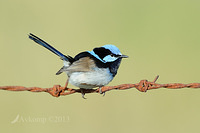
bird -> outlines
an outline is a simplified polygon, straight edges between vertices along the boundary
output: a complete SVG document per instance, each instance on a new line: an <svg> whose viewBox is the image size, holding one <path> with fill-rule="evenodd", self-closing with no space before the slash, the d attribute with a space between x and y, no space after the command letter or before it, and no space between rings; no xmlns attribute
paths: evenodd
<svg viewBox="0 0 200 133"><path fill-rule="evenodd" d="M28 34L28 35L30 39L49 50L58 56L59 56L62 61L63 59L64 66L55 74L58 75L64 72L67 74L68 78L65 88L66 86L67 88L68 82L73 85L79 88L80 88L83 99L85 94L84 90L87 89L99 88L100 90L100 94L103 94L101 90L101 88L111 82L116 75L119 67L121 63L122 58L128 58L128 56L127 55L123 55L117 47L111 44L107 44L103 46L99 47L95 47L93 50L89 51L80 52L80 53L73 57L69 55L65 55L60 52L52 46L40 38L35 35L31 33Z"/></svg>

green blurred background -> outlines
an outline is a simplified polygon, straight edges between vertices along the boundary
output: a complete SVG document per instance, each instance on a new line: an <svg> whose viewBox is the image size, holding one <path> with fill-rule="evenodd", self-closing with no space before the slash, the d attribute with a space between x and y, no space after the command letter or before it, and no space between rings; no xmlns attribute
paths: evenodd
<svg viewBox="0 0 200 133"><path fill-rule="evenodd" d="M157 83L172 83L177 82L184 83L199 82L200 68L199 56L200 40L200 1L196 0L89 0L58 0L54 1L40 0L0 0L0 57L1 63L0 76L0 86L10 85L50 87L56 84L64 85L66 78L65 74L57 76L55 74L63 65L61 60L56 56L45 49L39 46L29 39L27 34L31 32L42 38L64 53L73 56L82 51L91 50L95 47L107 44L113 44L117 46L123 54L129 55L129 58L123 60L117 75L109 85L116 85L126 83L136 83L143 79L153 80L156 75L161 75ZM107 132L119 133L123 132L174 133L200 132L199 124L200 122L200 89L186 89L177 90L165 89L152 90L145 93L140 92L135 89L107 92L105 97L98 94L86 94L87 100L82 99L81 94L76 94L55 98L46 93L0 91L0 131L3 132L37 133L74 132L94 132L98 133Z"/></svg>

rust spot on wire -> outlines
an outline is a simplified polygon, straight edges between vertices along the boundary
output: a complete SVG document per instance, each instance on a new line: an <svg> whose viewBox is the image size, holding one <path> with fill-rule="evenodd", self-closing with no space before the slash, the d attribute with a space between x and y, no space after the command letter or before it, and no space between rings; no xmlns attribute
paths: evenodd
<svg viewBox="0 0 200 133"><path fill-rule="evenodd" d="M108 91L117 89L118 90L123 90L133 88L135 88L142 92L147 92L147 90L162 88L176 89L185 88L200 88L200 83L193 83L187 84L177 83L161 84L155 83L157 80L159 76L155 76L157 77L151 82L150 82L147 80L142 80L138 83L132 84L123 84L115 86L105 86L101 88L101 92L103 93ZM55 97L77 93L81 93L81 90L79 89L75 89L59 86L61 85L55 85L51 88L47 88L33 87L15 86L0 86L1 91L2 90L17 91L23 91L40 92L46 92L50 94ZM97 89L86 89L85 88L84 93L100 93L100 89L99 88Z"/></svg>

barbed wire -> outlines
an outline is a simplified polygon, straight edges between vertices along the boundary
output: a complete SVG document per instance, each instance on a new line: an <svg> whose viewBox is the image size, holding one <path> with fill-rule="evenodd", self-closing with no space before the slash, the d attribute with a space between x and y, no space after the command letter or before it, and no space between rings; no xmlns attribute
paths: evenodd
<svg viewBox="0 0 200 133"><path fill-rule="evenodd" d="M160 76L156 76L156 78L151 82L147 80L142 80L138 83L132 84L123 84L115 86L106 86L96 89L84 89L84 93L104 93L111 90L124 90L134 88L142 92L147 92L145 91L154 89L163 88L175 89L186 88L200 88L200 83L193 83L187 84L177 83L161 84L155 83L159 77ZM47 88L33 87L15 86L0 86L1 91L2 90L17 91L22 91L41 92L46 92L50 94L55 97L57 97L71 94L78 93L82 93L83 90L79 89L75 89L64 87L63 87L60 85L55 85L51 88Z"/></svg>

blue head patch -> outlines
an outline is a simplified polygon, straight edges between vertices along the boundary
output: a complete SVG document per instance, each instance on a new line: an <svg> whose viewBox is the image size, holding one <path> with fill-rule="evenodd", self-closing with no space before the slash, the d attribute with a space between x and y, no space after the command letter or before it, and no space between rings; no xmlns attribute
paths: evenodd
<svg viewBox="0 0 200 133"><path fill-rule="evenodd" d="M108 44L110 45L105 45L101 47L95 48L94 47L93 51L88 51L89 53L98 59L102 62L105 63L110 62L114 62L116 60L122 55L120 51L116 46L112 45Z"/></svg>
<svg viewBox="0 0 200 133"><path fill-rule="evenodd" d="M116 46L109 44L102 46L103 47L106 49L110 50L112 54L118 55L122 55L120 51Z"/></svg>
<svg viewBox="0 0 200 133"><path fill-rule="evenodd" d="M105 62L114 62L115 61L122 55L120 51L116 46L109 44L107 45L101 46L104 48L109 50L110 52L111 50L111 54L105 56L103 59Z"/></svg>

